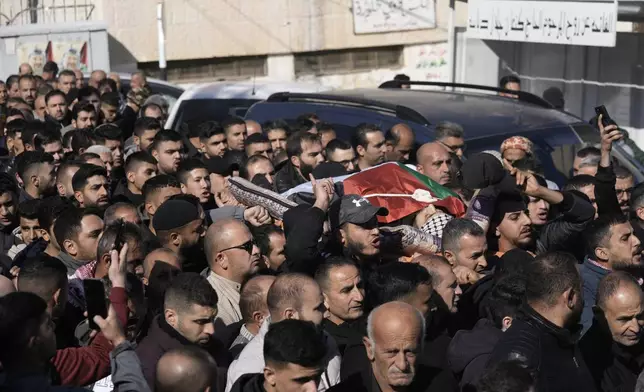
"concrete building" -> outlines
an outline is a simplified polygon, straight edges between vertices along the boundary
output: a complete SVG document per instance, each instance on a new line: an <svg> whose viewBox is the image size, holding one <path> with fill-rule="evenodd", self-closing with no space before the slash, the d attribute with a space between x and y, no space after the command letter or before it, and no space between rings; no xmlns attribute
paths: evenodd
<svg viewBox="0 0 644 392"><path fill-rule="evenodd" d="M289 81L296 80L320 82L335 87L373 86L402 72L418 77L443 80L447 79L447 33L449 0L425 0L411 1L432 9L436 20L432 27L402 31L391 28L381 33L356 34L353 13L354 0L164 0L164 11L168 80L179 83L260 78ZM100 21L106 25L109 36L109 58L112 71L131 71L141 68L153 76L158 75L157 14L157 0L3 0L0 4L0 13L13 25L67 23L78 21ZM464 26L466 18L465 3L457 3L458 22ZM387 8L386 2L355 0L357 7L365 5ZM387 17L395 18L395 10L386 9Z"/></svg>

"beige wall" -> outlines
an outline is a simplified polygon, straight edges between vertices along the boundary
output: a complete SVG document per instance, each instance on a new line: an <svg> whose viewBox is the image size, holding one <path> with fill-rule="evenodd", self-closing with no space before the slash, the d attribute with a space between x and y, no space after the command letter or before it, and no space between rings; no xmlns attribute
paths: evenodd
<svg viewBox="0 0 644 392"><path fill-rule="evenodd" d="M39 24L51 24L68 23L87 20L98 21L103 19L104 4L112 0L39 0L36 12L37 18ZM0 0L0 25L5 25L10 22L13 25L22 25L31 23L30 13L28 9L28 0Z"/></svg>
<svg viewBox="0 0 644 392"><path fill-rule="evenodd" d="M438 29L377 34L357 35L353 34L353 17L350 10L351 0L165 0L166 38L166 54L168 60L288 53L346 48L409 44L446 40L448 0L437 0L437 11ZM109 32L139 63L158 60L156 18L156 0L109 0L104 2L103 16L109 27ZM466 4L457 1L457 14L461 25L466 21Z"/></svg>

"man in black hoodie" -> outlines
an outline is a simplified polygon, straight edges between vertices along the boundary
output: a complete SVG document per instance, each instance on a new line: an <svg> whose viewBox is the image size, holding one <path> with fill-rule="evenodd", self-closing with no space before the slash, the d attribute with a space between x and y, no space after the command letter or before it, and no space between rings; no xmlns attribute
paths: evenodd
<svg viewBox="0 0 644 392"><path fill-rule="evenodd" d="M271 325L264 339L264 346L263 350L265 365L263 373L247 374L240 377L232 387L231 392L277 392L297 390L316 391L326 367L325 363L327 352L325 341L320 329L316 328L312 322L291 319L287 319Z"/></svg>
<svg viewBox="0 0 644 392"><path fill-rule="evenodd" d="M474 386L483 374L490 356L495 346L516 317L525 292L525 280L516 275L509 275L499 279L484 300L483 307L487 316L478 321L472 330L459 330L454 336L448 348L447 356L450 369L460 378L460 384L462 389L469 385Z"/></svg>
<svg viewBox="0 0 644 392"><path fill-rule="evenodd" d="M579 330L578 325L583 307L581 280L576 261L570 254L554 252L542 254L525 267L526 275L530 277L526 283L526 304L522 309L522 319L514 320L511 327L505 332L492 353L488 366L511 359L519 359L525 364L526 368L536 374L537 391L569 391L573 390L596 391L591 375L579 351L572 329Z"/></svg>
<svg viewBox="0 0 644 392"><path fill-rule="evenodd" d="M600 280L597 295L597 301L594 309L594 321L591 327L581 340L580 347L585 360L594 378L597 388L605 392L634 390L638 376L644 367L644 345L641 339L644 326L644 295L637 281L629 274L625 272L612 272Z"/></svg>
<svg viewBox="0 0 644 392"><path fill-rule="evenodd" d="M453 392L459 390L450 372L443 372L439 369L423 366L421 357L409 353L417 353L423 350L423 342L425 334L425 327L424 316L413 305L401 302L393 301L384 304L374 309L368 317L367 328L367 336L363 339L369 364L350 376L337 385L329 389L329 392L378 392L382 391L433 392Z"/></svg>

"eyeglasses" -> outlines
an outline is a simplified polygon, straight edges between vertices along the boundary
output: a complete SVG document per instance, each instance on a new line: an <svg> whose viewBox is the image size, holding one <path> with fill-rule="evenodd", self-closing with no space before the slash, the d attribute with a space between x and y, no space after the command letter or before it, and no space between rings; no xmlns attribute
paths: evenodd
<svg viewBox="0 0 644 392"><path fill-rule="evenodd" d="M456 153L459 149L464 153L466 150L466 145L464 144L460 145L456 145L452 146L447 144L443 142L440 142L442 145L452 152Z"/></svg>
<svg viewBox="0 0 644 392"><path fill-rule="evenodd" d="M238 246L231 247L220 250L220 252L221 252L234 249L240 249L245 251L250 254L252 254L253 247L256 245L254 239L252 239Z"/></svg>
<svg viewBox="0 0 644 392"><path fill-rule="evenodd" d="M628 188L626 189L616 189L616 192L617 196L621 196L625 194L629 195L633 193L634 188Z"/></svg>

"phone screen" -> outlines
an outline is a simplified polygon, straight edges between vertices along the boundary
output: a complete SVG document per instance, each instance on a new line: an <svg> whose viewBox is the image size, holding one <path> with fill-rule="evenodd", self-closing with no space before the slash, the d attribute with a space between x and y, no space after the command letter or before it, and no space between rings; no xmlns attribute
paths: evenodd
<svg viewBox="0 0 644 392"><path fill-rule="evenodd" d="M91 329L97 330L100 328L93 322L93 317L98 315L106 319L107 315L107 306L104 287L100 279L84 279L83 283L87 309L89 325Z"/></svg>

